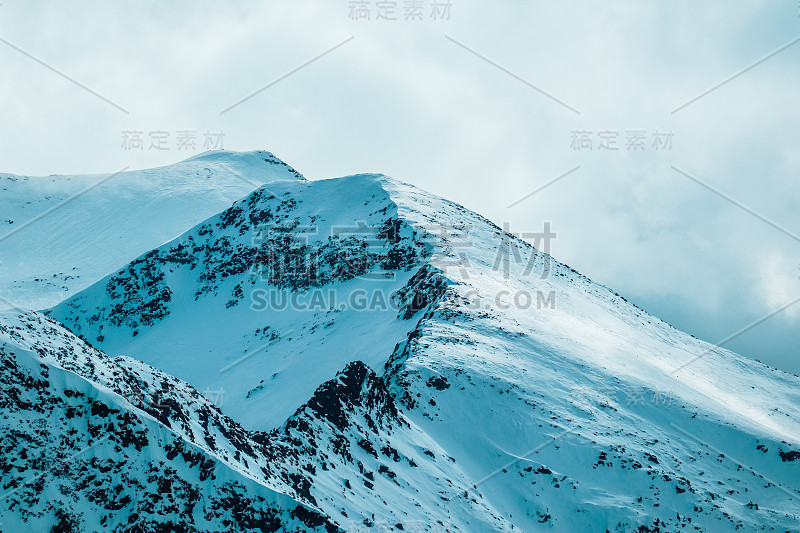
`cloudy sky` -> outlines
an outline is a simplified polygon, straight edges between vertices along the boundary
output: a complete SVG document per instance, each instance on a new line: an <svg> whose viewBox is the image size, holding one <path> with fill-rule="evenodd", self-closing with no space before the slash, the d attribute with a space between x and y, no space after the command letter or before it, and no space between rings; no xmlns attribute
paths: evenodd
<svg viewBox="0 0 800 533"><path fill-rule="evenodd" d="M557 258L675 326L713 343L729 339L723 346L800 375L800 303L784 307L800 298L800 68L800 3L796 0L709 1L501 2L451 0L392 1L304 0L277 2L49 2L2 0L0 7L0 110L0 171L28 175L113 172L127 166L145 168L171 163L201 152L206 142L232 150L268 149L312 179L379 171L456 201L515 231L537 231L549 220L557 236L551 251ZM144 149L132 149L125 131L142 131ZM150 147L165 132L163 150ZM184 142L196 133L196 147Z"/></svg>

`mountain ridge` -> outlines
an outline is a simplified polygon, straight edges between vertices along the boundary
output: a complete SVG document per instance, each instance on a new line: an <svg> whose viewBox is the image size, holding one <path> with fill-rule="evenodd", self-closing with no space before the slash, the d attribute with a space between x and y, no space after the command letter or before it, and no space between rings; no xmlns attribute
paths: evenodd
<svg viewBox="0 0 800 533"><path fill-rule="evenodd" d="M269 152L257 151L242 153L217 151L204 153L174 164L157 168L93 175L56 175L32 177L0 173L0 253L0 310L13 305L36 309L48 307L85 288L139 255L172 239L197 223L218 212L264 183L282 179L305 180L303 176Z"/></svg>
<svg viewBox="0 0 800 533"><path fill-rule="evenodd" d="M259 453L244 458L264 469L250 472L320 511L325 520L347 530L494 531L583 530L587 531L790 530L800 523L797 480L800 473L800 378L692 338L547 255L542 231L532 244L458 205L382 175L362 174L329 180L272 182L49 310L48 315L110 356L154 367L194 390L225 390L219 416L234 422ZM244 455L219 451L224 460L238 465ZM203 439L204 430L186 438Z"/></svg>

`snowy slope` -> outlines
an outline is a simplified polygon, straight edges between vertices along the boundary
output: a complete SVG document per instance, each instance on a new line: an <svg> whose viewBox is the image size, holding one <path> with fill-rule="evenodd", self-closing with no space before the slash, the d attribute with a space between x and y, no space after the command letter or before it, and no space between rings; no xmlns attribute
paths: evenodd
<svg viewBox="0 0 800 533"><path fill-rule="evenodd" d="M366 311L350 307L350 295L386 294L407 286L430 249L410 227L397 221L397 208L378 180L371 176L359 176L347 181L276 182L256 192L172 242L135 260L128 267L106 278L56 309L53 316L68 322L71 328L101 349L137 358L193 384L199 390L224 391L222 410L251 429L271 429L282 423L323 383L355 359L380 369L398 341L413 328L413 321L402 318L403 294L395 303ZM267 248L289 258L296 253L316 255L319 265L314 280L288 272L282 276ZM285 308L254 310L261 302L250 298L254 290L276 290L264 301L286 302ZM292 297L305 292L307 306L291 306ZM341 233L331 239L332 227L359 234ZM353 268L341 268L343 256ZM369 274L376 279L365 279L355 274Z"/></svg>
<svg viewBox="0 0 800 533"><path fill-rule="evenodd" d="M470 482L436 444L399 414L381 378L361 363L350 364L331 381L323 384L283 426L269 433L247 431L222 414L192 387L138 361L105 356L41 314L0 313L0 414L0 486L0 525L4 531L46 530L53 526L61 531L330 531L386 528L413 531L456 526L470 531L511 528L482 498L469 495Z"/></svg>
<svg viewBox="0 0 800 533"><path fill-rule="evenodd" d="M423 530L476 531L659 531L798 530L800 526L800 379L700 341L674 329L465 208L380 175L361 175L322 181L273 183L49 311L50 315L105 352L136 358L189 382L198 390L225 391L221 410L249 430L286 442L285 460L312 479L307 495L339 525L360 523L366 508L369 523L414 522ZM364 395L386 400L321 402L326 390L351 381L361 381ZM313 276L286 275L284 260L299 256L313 258ZM350 405L346 414L315 407ZM269 297L298 304L276 309ZM339 387L351 398L354 386ZM362 310L364 294L373 304ZM501 260L509 256L507 276ZM375 422L388 412L385 425Z"/></svg>
<svg viewBox="0 0 800 533"><path fill-rule="evenodd" d="M35 313L21 314L0 314L0 352L3 364L0 373L0 482L0 525L3 531L130 531L338 531L316 508L292 497L290 488L282 486L277 476L267 469L253 475L246 459L266 464L264 446L252 442L249 435L221 414L191 387L136 361L108 357L88 346L59 325Z"/></svg>
<svg viewBox="0 0 800 533"><path fill-rule="evenodd" d="M25 308L43 308L54 304L84 288L143 253L175 237L265 183L281 179L302 180L302 176L268 152L234 153L215 150L167 167L105 175L91 175L32 177L0 174L0 297ZM0 310L11 304L0 300Z"/></svg>

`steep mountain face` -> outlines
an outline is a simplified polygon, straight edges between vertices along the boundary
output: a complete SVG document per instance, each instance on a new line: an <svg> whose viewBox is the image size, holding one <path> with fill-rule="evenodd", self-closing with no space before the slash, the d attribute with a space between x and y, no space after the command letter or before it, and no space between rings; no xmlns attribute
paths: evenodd
<svg viewBox="0 0 800 533"><path fill-rule="evenodd" d="M361 361L350 364L332 380L322 385L314 394L284 425L268 433L269 442L277 445L288 468L303 473L308 492L305 496L327 512L329 517L347 531L493 531L518 530L506 519L474 488L471 480L451 456L398 410L383 380Z"/></svg>
<svg viewBox="0 0 800 533"><path fill-rule="evenodd" d="M470 481L440 447L399 413L382 379L361 362L351 363L332 380L321 385L308 401L280 427L268 433L245 431L189 385L142 363L122 357L112 358L99 352L50 319L36 313L16 314L0 314L0 384L0 439L2 450L0 462L0 514L3 530L124 531L355 531L376 528L412 531L456 527L467 530L507 529L512 527L478 495L469 495Z"/></svg>
<svg viewBox="0 0 800 533"><path fill-rule="evenodd" d="M267 430L278 426L312 395L315 389L354 359L380 369L398 341L414 328L414 317L425 304L422 298L434 274L424 263L434 247L423 240L423 234L400 218L400 208L388 193L389 182L377 176L363 175L344 180L273 182L173 241L141 257L53 310L52 315L102 350L139 359L193 384L198 390L224 391L222 410L250 429ZM393 184L406 194L412 194L409 187Z"/></svg>
<svg viewBox="0 0 800 533"><path fill-rule="evenodd" d="M453 203L377 174L326 180L272 182L170 242L158 247L46 313L98 349L143 375L175 376L174 389L205 391L220 400L214 424L174 424L172 414L159 421L212 456L347 531L670 531L797 530L800 523L800 379L692 338L649 315L512 234Z"/></svg>
<svg viewBox="0 0 800 533"><path fill-rule="evenodd" d="M142 254L172 239L203 220L230 206L233 202L264 184L276 180L305 180L302 176L267 151L236 153L217 151L206 153L167 167L105 175L87 175L34 177L0 174L0 299L0 310L13 305L32 308L48 307L83 289Z"/></svg>
<svg viewBox="0 0 800 533"><path fill-rule="evenodd" d="M264 467L256 477L254 463L266 464L265 447L250 440L250 436L188 385L136 361L109 357L95 350L52 321L38 314L14 315L7 312L0 315L0 352L3 364L0 373L0 482L0 519L3 531L105 531L114 530L137 531L339 531L315 508L294 499L274 474Z"/></svg>

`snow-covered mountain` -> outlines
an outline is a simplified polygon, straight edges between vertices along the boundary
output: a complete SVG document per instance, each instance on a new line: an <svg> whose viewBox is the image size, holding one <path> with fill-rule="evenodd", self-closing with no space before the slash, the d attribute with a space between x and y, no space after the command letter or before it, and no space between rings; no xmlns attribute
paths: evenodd
<svg viewBox="0 0 800 533"><path fill-rule="evenodd" d="M228 474L214 481L172 466L213 510L225 483L236 484L239 497L264 498L242 504L244 517L267 506L288 531L300 520L348 531L798 531L800 525L800 378L704 343L678 331L478 215L448 201L378 174L323 180L276 179L169 242L152 250L43 314L8 314L0 318L4 354L26 352L26 374L7 364L0 375L32 398L4 405L0 428L18 444L32 442L42 460L0 464L3 487L18 488L23 463L36 473L89 442L102 414L84 405L67 424L43 423L52 436L45 440L19 422L29 416L51 421L62 414L56 400L42 400L57 413L26 414L42 389L63 400L67 384L38 375L42 364L109 396L104 403L138 420L149 446L112 450L126 472L145 469L180 443ZM232 518L194 509L187 514L169 511L161 521L187 522L199 530L272 530L254 522L213 522ZM87 481L58 471L47 491L68 490L69 497L90 502L95 486L112 491L116 477L99 474ZM138 479L144 488L119 492L131 497L116 513L158 523L158 509L136 507L153 486ZM130 403L130 382L167 397L167 413ZM80 504L72 517L90 531L107 507ZM61 496L28 507L52 521ZM26 512L0 498L0 513L19 524ZM73 446L50 445L72 438Z"/></svg>
<svg viewBox="0 0 800 533"><path fill-rule="evenodd" d="M338 529L315 509L292 498L280 480L266 468L256 474L258 460L266 465L264 448L189 386L136 360L109 357L86 344L58 324L36 313L17 314L7 311L0 315L0 352L3 362L0 393L2 463L0 505L3 531L134 531L212 531L258 529L266 531L334 531Z"/></svg>
<svg viewBox="0 0 800 533"><path fill-rule="evenodd" d="M167 167L102 175L90 175L34 177L0 174L0 299L0 310L13 305L34 308L48 307L90 285L143 253L172 239L194 225L228 207L234 201L275 179L305 179L270 153L261 151L241 153L215 151L208 152Z"/></svg>

